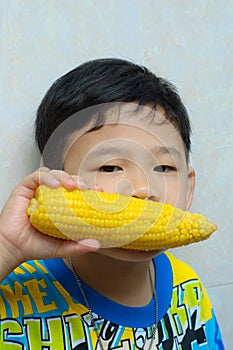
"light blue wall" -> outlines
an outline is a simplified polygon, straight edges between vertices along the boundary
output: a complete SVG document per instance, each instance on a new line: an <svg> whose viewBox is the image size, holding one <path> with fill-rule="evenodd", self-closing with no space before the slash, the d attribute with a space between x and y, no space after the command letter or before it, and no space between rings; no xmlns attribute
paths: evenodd
<svg viewBox="0 0 233 350"><path fill-rule="evenodd" d="M218 224L220 230L209 240L200 244L176 250L176 255L189 262L197 270L206 286L214 304L228 350L231 350L233 339L232 332L233 322L231 313L233 309L233 266L232 259L233 241L230 224L232 213L232 177L233 171L232 158L233 140L232 104L233 96L232 74L233 50L233 5L231 0L216 1L208 0L187 1L173 0L156 1L152 0L108 0L46 0L0 0L0 147L1 181L0 204L4 203L14 185L26 174L36 168L39 162L39 156L33 142L33 120L37 106L48 87L57 77L84 61L97 57L116 56L133 60L146 65L159 74L167 78L177 85L190 113L193 127L193 148L192 163L197 171L196 193L192 209L207 215Z"/></svg>

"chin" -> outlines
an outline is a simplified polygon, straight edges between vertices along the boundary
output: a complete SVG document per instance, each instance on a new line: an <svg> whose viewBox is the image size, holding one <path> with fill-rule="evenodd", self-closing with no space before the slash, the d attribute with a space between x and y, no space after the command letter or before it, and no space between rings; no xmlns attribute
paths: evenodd
<svg viewBox="0 0 233 350"><path fill-rule="evenodd" d="M160 250L150 250L146 251L130 249L116 248L102 248L98 251L102 254L118 260L125 261L139 262L141 261L150 260L154 257L158 255L163 252Z"/></svg>

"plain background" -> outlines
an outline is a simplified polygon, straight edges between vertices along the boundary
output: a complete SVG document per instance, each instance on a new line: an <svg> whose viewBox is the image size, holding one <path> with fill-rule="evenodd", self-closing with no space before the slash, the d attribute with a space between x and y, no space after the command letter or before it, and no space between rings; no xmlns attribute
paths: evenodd
<svg viewBox="0 0 233 350"><path fill-rule="evenodd" d="M1 166L0 177L1 184L0 205L4 204L13 187L27 174L39 166L40 158L33 139L33 125L36 109L47 89L55 79L84 61L100 57L121 57L145 65L158 74L170 80L177 86L190 114L193 130L193 143L192 164L197 172L196 194L191 210L205 214L219 226L218 232L207 241L173 251L177 256L191 264L199 274L212 300L221 327L226 349L231 350L233 339L232 331L233 327L233 265L232 261L233 237L231 224L232 212L232 152L233 146L232 137L233 131L232 112L233 90L232 83L233 63L233 4L231 0L198 0L194 1L168 0L108 0L4 0L0 0L0 162Z"/></svg>

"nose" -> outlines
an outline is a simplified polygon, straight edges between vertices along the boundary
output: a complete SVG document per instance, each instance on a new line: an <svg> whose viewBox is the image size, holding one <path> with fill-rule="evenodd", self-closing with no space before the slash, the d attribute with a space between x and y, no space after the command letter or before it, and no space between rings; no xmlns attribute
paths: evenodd
<svg viewBox="0 0 233 350"><path fill-rule="evenodd" d="M148 176L142 171L142 170L138 169L136 170L134 176L131 183L132 185L132 196L138 198L147 199L155 201L159 201L160 197L157 189L156 188L156 184L152 182Z"/></svg>
<svg viewBox="0 0 233 350"><path fill-rule="evenodd" d="M148 188L146 189L142 187L140 188L134 189L132 196L137 198L146 199L158 202L159 200L159 196L158 194L154 195L150 195L147 193L151 192L153 192L148 189Z"/></svg>

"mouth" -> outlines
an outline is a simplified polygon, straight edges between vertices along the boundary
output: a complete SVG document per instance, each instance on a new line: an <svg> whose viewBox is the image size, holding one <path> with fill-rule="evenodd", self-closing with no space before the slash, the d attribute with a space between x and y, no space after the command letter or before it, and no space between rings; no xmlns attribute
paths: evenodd
<svg viewBox="0 0 233 350"><path fill-rule="evenodd" d="M156 253L159 251L157 250L152 250L154 249L150 250L142 250L132 249L118 248L119 249L123 250L121 251L126 251L126 252L138 254L139 253L145 253L143 254L148 253Z"/></svg>

